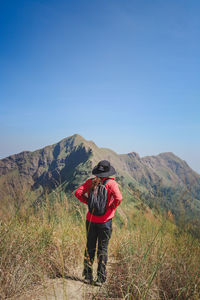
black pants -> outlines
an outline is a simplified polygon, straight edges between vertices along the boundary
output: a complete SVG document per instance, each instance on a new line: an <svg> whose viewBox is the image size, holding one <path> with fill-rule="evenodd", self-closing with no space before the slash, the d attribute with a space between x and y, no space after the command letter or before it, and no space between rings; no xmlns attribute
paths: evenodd
<svg viewBox="0 0 200 300"><path fill-rule="evenodd" d="M86 221L87 239L87 243L85 251L84 262L84 268L83 275L87 277L92 277L92 267L94 260L96 249L96 245L98 240L98 249L97 254L98 264L97 275L98 279L102 281L103 283L106 279L106 267L108 256L107 257L107 252L109 240L111 236L112 230L112 219L110 219L110 220L104 223L97 223L89 222L88 220Z"/></svg>

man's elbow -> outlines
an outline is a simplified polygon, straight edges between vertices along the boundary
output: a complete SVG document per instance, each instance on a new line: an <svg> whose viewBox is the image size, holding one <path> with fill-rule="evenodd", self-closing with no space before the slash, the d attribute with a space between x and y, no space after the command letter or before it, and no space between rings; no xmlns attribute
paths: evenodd
<svg viewBox="0 0 200 300"><path fill-rule="evenodd" d="M79 198L79 194L77 190L76 190L74 194L76 198L80 199Z"/></svg>
<svg viewBox="0 0 200 300"><path fill-rule="evenodd" d="M120 205L122 201L122 197L118 198L118 205Z"/></svg>
<svg viewBox="0 0 200 300"><path fill-rule="evenodd" d="M121 204L122 198L117 198L115 201L115 207L119 206Z"/></svg>

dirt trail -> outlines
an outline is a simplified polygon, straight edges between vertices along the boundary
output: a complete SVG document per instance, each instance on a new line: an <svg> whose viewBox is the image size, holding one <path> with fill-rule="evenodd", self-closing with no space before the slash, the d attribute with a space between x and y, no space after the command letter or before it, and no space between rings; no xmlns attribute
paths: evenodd
<svg viewBox="0 0 200 300"><path fill-rule="evenodd" d="M102 291L104 290L104 285L100 287L88 284L85 283L81 275L82 271L81 267L74 272L75 275L71 276L68 276L64 278L48 279L45 280L42 285L38 286L22 295L17 297L11 298L8 300L79 300L97 299L102 299L100 295L102 295ZM108 277L110 274L111 266L116 263L112 257L110 257L107 267L108 273ZM97 268L96 260L93 267L94 271L94 275Z"/></svg>
<svg viewBox="0 0 200 300"><path fill-rule="evenodd" d="M81 275L83 269L76 270L76 276L68 276L65 278L47 279L42 285L38 286L22 295L9 300L84 300L94 298L95 295L97 295L102 287L92 285L85 283ZM95 263L94 270L97 268Z"/></svg>
<svg viewBox="0 0 200 300"><path fill-rule="evenodd" d="M71 279L55 279L57 280L52 280L48 282L45 289L44 289L42 294L35 297L31 296L33 297L30 299L39 300L66 300L87 299L89 298L89 294L94 294L98 293L99 287L94 287L85 283Z"/></svg>
<svg viewBox="0 0 200 300"><path fill-rule="evenodd" d="M12 300L81 300L88 299L90 295L97 295L99 291L100 287L91 285L85 283L80 279L76 277L70 277L68 278L49 279L45 281L45 283L41 286L35 287L35 289L29 291L22 295L18 297L12 298Z"/></svg>

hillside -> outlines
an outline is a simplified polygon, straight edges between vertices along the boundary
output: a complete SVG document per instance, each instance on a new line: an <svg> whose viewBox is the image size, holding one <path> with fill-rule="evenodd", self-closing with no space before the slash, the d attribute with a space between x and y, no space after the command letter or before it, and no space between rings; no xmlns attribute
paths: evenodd
<svg viewBox="0 0 200 300"><path fill-rule="evenodd" d="M200 298L200 278L199 274L200 256L200 240L189 233L187 223L180 227L174 224L172 216L165 218L158 213L154 213L145 205L139 209L133 206L131 202L126 205L123 201L117 209L113 222L113 231L109 245L107 270L108 274L106 283L101 287L86 284L82 277L84 253L86 241L85 222L85 211L80 208L86 207L82 202L80 207L76 206L78 201L69 203L67 198L61 203L58 198L52 205L47 205L37 210L26 209L23 205L15 216L10 215L1 221L0 232L0 299L20 300L69 299L112 299L156 300L188 299L195 300ZM94 277L96 280L97 261L95 258L93 272Z"/></svg>
<svg viewBox="0 0 200 300"><path fill-rule="evenodd" d="M173 211L178 216L180 208L184 208L188 216L200 215L200 175L193 171L187 164L187 163L172 153L162 153L156 156L149 156L141 158L138 154L134 152L120 155L109 149L97 147L94 142L86 140L78 134L72 136L64 139L57 143L35 151L31 152L26 151L0 160L0 190L1 188L0 200L1 206L4 211L8 208L18 207L23 203L29 205L34 202L43 199L45 194L50 194L54 191L61 190L68 195L73 192L75 188L91 175L91 171L94 166L99 160L106 159L110 161L115 167L117 172L116 178L125 191L128 191L130 200L135 200L138 193L150 206L154 206L155 200L159 198L160 206L165 209Z"/></svg>
<svg viewBox="0 0 200 300"><path fill-rule="evenodd" d="M199 299L200 291L199 269L200 253L200 234L199 230L200 216L200 176L196 173L182 160L172 153L163 153L156 156L141 157L135 152L120 155L109 149L99 148L91 141L87 141L79 135L74 135L54 144L33 152L24 152L10 156L0 161L0 222L0 299L64 299L64 297L72 299L166 299ZM83 258L86 240L85 227L85 205L73 197L74 189L90 176L92 168L101 159L109 159L117 170L116 179L119 183L123 196L123 201L117 209L113 224L113 231L109 248L108 279L104 286L99 288L85 284L82 278ZM37 203L46 203L41 207L35 209ZM184 222L176 224L175 220L181 221L184 215ZM195 216L199 221L194 223Z"/></svg>

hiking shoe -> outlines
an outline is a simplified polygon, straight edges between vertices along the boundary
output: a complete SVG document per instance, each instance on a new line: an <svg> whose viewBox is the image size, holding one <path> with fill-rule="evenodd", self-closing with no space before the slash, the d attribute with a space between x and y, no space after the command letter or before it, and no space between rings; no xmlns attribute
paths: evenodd
<svg viewBox="0 0 200 300"><path fill-rule="evenodd" d="M84 278L84 282L88 284L92 284L93 282L93 276L91 275L85 275Z"/></svg>
<svg viewBox="0 0 200 300"><path fill-rule="evenodd" d="M97 286L101 287L103 283L96 280L95 282L95 286Z"/></svg>
<svg viewBox="0 0 200 300"><path fill-rule="evenodd" d="M95 280L95 285L98 286L102 286L103 284L104 282L105 284L105 281L99 278L97 278L96 282Z"/></svg>
<svg viewBox="0 0 200 300"><path fill-rule="evenodd" d="M88 284L90 284L94 283L93 279L93 275L91 270L88 270L84 269L82 275L84 278L84 282Z"/></svg>

